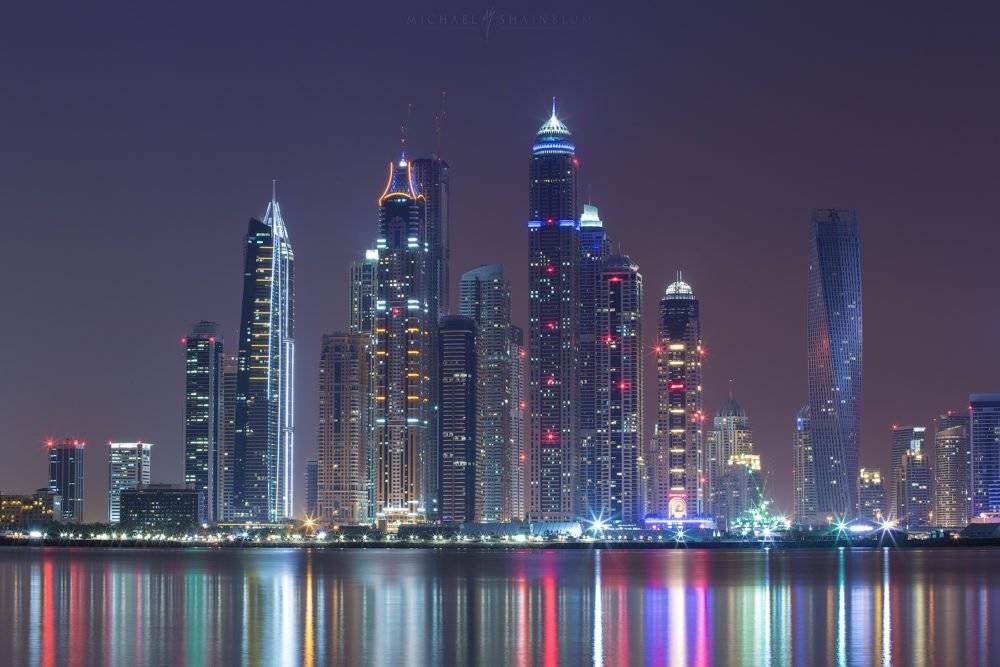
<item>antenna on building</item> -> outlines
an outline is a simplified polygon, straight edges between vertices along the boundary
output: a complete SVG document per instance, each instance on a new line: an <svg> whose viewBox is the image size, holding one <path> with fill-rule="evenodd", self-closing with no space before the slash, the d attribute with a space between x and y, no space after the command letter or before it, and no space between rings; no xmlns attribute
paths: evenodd
<svg viewBox="0 0 1000 667"><path fill-rule="evenodd" d="M405 151L407 136L408 126L412 109L412 103L408 103L406 115L400 127L401 135L401 161L405 161L406 158Z"/></svg>
<svg viewBox="0 0 1000 667"><path fill-rule="evenodd" d="M272 180L272 203L276 202L276 180L274 177Z"/></svg>
<svg viewBox="0 0 1000 667"><path fill-rule="evenodd" d="M592 184L588 182L588 197L587 202L588 204L592 205Z"/></svg>
<svg viewBox="0 0 1000 667"><path fill-rule="evenodd" d="M441 157L442 150L444 123L446 116L446 91L442 91L441 96L441 104L439 113L435 115L436 137L436 149L437 157Z"/></svg>

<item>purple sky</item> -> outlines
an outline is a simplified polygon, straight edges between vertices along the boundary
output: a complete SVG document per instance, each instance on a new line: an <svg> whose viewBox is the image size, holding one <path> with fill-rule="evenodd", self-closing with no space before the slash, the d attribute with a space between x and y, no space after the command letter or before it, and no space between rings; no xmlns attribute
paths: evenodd
<svg viewBox="0 0 1000 667"><path fill-rule="evenodd" d="M702 300L708 410L715 411L733 377L780 506L791 509L791 423L806 397L804 313L810 207L857 208L862 236L865 331L862 465L886 465L890 423L928 423L940 410L965 408L969 391L1000 391L997 156L1000 152L1000 10L985 2L961 7L838 3L808 10L757 3L678 3L656 10L498 8L488 31L474 6L423 13L412 4L350 11L325 2L305 12L277 4L84 3L68 11L21 2L5 9L0 30L0 184L5 220L3 361L0 367L0 492L26 492L46 484L44 438L70 435L88 440L88 519L104 517L108 440L151 440L156 481L181 479L183 360L179 339L197 319L215 319L232 343L240 307L242 240L249 217L263 215L273 176L297 256L297 461L315 453L318 348L321 334L345 326L348 264L375 237L375 204L408 102L413 104L411 154L434 150L433 118L442 89L449 95L444 149L453 177L453 278L481 263L503 262L512 280L518 323L526 320L527 176L531 142L554 94L577 143L584 198L590 187L609 232L640 265L646 285L646 334L654 333L656 302L679 267ZM559 16L560 26L509 26L511 11L520 17Z"/></svg>

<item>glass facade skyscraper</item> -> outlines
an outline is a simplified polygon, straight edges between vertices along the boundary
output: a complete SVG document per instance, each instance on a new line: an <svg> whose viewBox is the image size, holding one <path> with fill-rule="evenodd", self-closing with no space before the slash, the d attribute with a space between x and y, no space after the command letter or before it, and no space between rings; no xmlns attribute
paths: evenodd
<svg viewBox="0 0 1000 667"><path fill-rule="evenodd" d="M235 430L232 463L232 496L224 514L227 520L272 524L291 516L293 511L294 389L294 255L277 200L273 195L262 220L251 219L246 238L243 295L239 335L239 348L235 411Z"/></svg>
<svg viewBox="0 0 1000 667"><path fill-rule="evenodd" d="M202 516L208 522L214 522L219 516L219 503L220 464L222 457L221 437L224 424L222 368L223 362L223 340L218 335L216 322L201 321L195 324L190 334L184 339L185 353L184 473L184 482L201 492Z"/></svg>
<svg viewBox="0 0 1000 667"><path fill-rule="evenodd" d="M51 493L61 498L61 509L60 516L55 517L58 521L70 523L82 523L84 519L84 480L85 466L84 462L85 444L82 440L68 438L61 441L46 441L48 457L49 477L48 489Z"/></svg>
<svg viewBox="0 0 1000 667"><path fill-rule="evenodd" d="M526 428L528 375L527 356L522 328L511 325L511 380L510 387L511 443L509 449L509 467L507 500L509 504L509 517L515 521L524 521L527 513L527 470L528 453Z"/></svg>
<svg viewBox="0 0 1000 667"><path fill-rule="evenodd" d="M578 163L569 129L558 117L553 103L552 115L538 130L533 147L529 170L529 391L530 429L528 515L533 521L566 521L575 518L577 488L575 480L580 459L577 426L577 374L578 274L580 239L577 217L577 179Z"/></svg>
<svg viewBox="0 0 1000 667"><path fill-rule="evenodd" d="M114 524L120 521L121 494L124 490L151 483L151 470L150 463L152 443L134 442L111 442L109 446L109 482L108 501L109 505L108 522ZM200 517L205 520L205 504L202 500ZM200 497L204 498L204 490L198 488Z"/></svg>
<svg viewBox="0 0 1000 667"><path fill-rule="evenodd" d="M706 487L707 513L717 516L714 505L720 482L732 457L753 454L752 434L749 417L746 412L736 400L731 388L730 394L720 407L713 419L713 428L708 434L706 446Z"/></svg>
<svg viewBox="0 0 1000 667"><path fill-rule="evenodd" d="M985 512L1000 512L1000 394L971 394L970 400L971 495L971 513L973 517Z"/></svg>
<svg viewBox="0 0 1000 667"><path fill-rule="evenodd" d="M904 478L904 461L907 452L912 449L925 454L926 427L920 426L905 426L893 425L891 429L890 468L890 487L888 505L890 518L902 519L903 514L902 504L906 496L901 491Z"/></svg>
<svg viewBox="0 0 1000 667"><path fill-rule="evenodd" d="M806 405L801 408L796 417L793 438L793 509L796 522L803 525L815 525L819 519L816 508L815 464L811 438L810 417L810 405Z"/></svg>
<svg viewBox="0 0 1000 667"><path fill-rule="evenodd" d="M969 414L950 411L938 417L935 423L934 490L935 524L945 528L964 528L969 522L970 512L970 471Z"/></svg>
<svg viewBox="0 0 1000 667"><path fill-rule="evenodd" d="M857 493L860 407L862 392L862 300L860 250L857 217L853 211L822 209L813 211L808 276L807 321L808 375L811 439L814 459L817 511L823 518L854 517L858 509Z"/></svg>
<svg viewBox="0 0 1000 667"><path fill-rule="evenodd" d="M477 395L481 395L477 382L478 361L476 348L477 328L473 318L460 316L446 316L440 320L439 334L440 388L439 431L441 435L438 490L439 496L440 520L447 523L462 523L474 521L483 514L483 477L477 474L477 468L483 458L477 450Z"/></svg>
<svg viewBox="0 0 1000 667"><path fill-rule="evenodd" d="M859 472L859 519L882 520L887 515L885 500L884 484L880 470L872 468L861 468Z"/></svg>
<svg viewBox="0 0 1000 667"><path fill-rule="evenodd" d="M365 253L364 259L353 262L351 266L350 279L350 305L351 309L350 318L350 333L371 335L374 328L374 323L376 300L378 264L378 250L369 248Z"/></svg>

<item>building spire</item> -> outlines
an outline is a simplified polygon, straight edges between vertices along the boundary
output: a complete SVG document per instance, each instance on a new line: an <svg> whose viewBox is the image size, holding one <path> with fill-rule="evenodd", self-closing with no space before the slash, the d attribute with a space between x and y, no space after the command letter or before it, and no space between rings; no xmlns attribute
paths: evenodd
<svg viewBox="0 0 1000 667"><path fill-rule="evenodd" d="M400 160L401 165L406 162L406 154L405 154L407 135L408 125L412 108L412 103L408 103L406 116L400 126L401 137L400 138L401 143Z"/></svg>
<svg viewBox="0 0 1000 667"><path fill-rule="evenodd" d="M554 119L556 116L556 98L554 95L552 98L552 112L551 114Z"/></svg>
<svg viewBox="0 0 1000 667"><path fill-rule="evenodd" d="M441 96L441 105L439 113L435 115L436 135L436 149L437 157L441 158L444 126L444 121L446 117L446 91L442 91Z"/></svg>
<svg viewBox="0 0 1000 667"><path fill-rule="evenodd" d="M274 177L272 180L272 196L271 200L272 204L276 204L276 180Z"/></svg>

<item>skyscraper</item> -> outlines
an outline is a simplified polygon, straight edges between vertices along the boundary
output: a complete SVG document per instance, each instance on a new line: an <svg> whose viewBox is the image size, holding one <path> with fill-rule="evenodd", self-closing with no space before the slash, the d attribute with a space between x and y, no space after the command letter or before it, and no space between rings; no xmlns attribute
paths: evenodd
<svg viewBox="0 0 1000 667"><path fill-rule="evenodd" d="M387 184L378 200L379 220L377 247L379 253L373 350L374 440L377 453L376 519L387 527L423 520L427 515L427 495L436 481L429 481L427 469L436 470L435 450L429 439L429 422L433 420L431 378L436 371L429 364L437 354L433 347L437 323L430 320L427 274L426 208L424 196L415 189L410 163L403 155L398 162L390 162Z"/></svg>
<svg viewBox="0 0 1000 667"><path fill-rule="evenodd" d="M970 399L971 499L971 513L973 517L985 512L1000 512L1000 394L971 394Z"/></svg>
<svg viewBox="0 0 1000 667"><path fill-rule="evenodd" d="M477 379L478 387L477 398L478 424L476 428L477 476L476 487L481 496L479 520L489 522L509 520L509 505L505 497L510 483L509 449L511 444L511 310L510 283L505 279L502 265L486 265L462 274L459 291L461 315L472 319L476 325L476 344L478 360Z"/></svg>
<svg viewBox="0 0 1000 667"><path fill-rule="evenodd" d="M190 334L184 339L185 349L185 411L184 434L184 482L199 491L202 504L201 513L204 521L213 522L220 516L218 502L221 495L217 488L221 481L220 466L222 455L221 438L224 426L222 365L223 361L223 340L217 333L217 326L215 322L201 321L194 325Z"/></svg>
<svg viewBox="0 0 1000 667"><path fill-rule="evenodd" d="M108 519L111 524L119 523L120 518L120 494L124 490L150 484L151 478L150 456L152 444L141 442L111 442L109 446L109 485L108 500L109 506ZM205 514L206 504L202 501L201 514L202 520L206 520ZM201 496L204 497L204 489L198 489Z"/></svg>
<svg viewBox="0 0 1000 667"><path fill-rule="evenodd" d="M859 472L859 518L873 520L882 520L886 513L884 486L880 470L872 468L861 468Z"/></svg>
<svg viewBox="0 0 1000 667"><path fill-rule="evenodd" d="M657 428L656 451L653 457L653 476L649 511L659 517L680 519L703 516L705 509L703 431L702 361L704 354L701 334L699 304L691 288L678 273L678 280L668 286L660 303L658 339L654 350L657 360Z"/></svg>
<svg viewBox="0 0 1000 667"><path fill-rule="evenodd" d="M596 280L595 319L594 387L595 431L586 472L588 517L628 525L637 525L645 518L638 464L643 448L643 411L642 278L637 266L626 256L617 255L606 257Z"/></svg>
<svg viewBox="0 0 1000 667"><path fill-rule="evenodd" d="M319 418L317 472L317 514L325 522L350 524L366 522L372 519L370 500L370 400L369 335L336 333L323 336L320 359L319 382Z"/></svg>
<svg viewBox="0 0 1000 667"><path fill-rule="evenodd" d="M528 514L535 521L572 520L575 515L575 477L579 460L576 396L577 390L577 352L579 233L577 218L577 177L578 163L569 130L557 117L554 102L551 116L539 129L533 146L529 172L529 354L530 458Z"/></svg>
<svg viewBox="0 0 1000 667"><path fill-rule="evenodd" d="M445 316L440 323L439 332L440 388L439 431L441 436L438 487L440 496L439 503L441 521L458 523L471 522L483 515L483 501L482 478L476 474L477 464L484 459L477 452L477 381L476 324L472 318L460 316Z"/></svg>
<svg viewBox="0 0 1000 667"><path fill-rule="evenodd" d="M963 528L969 523L970 495L970 472L969 415L950 411L936 418L935 428L934 500L936 525L946 528Z"/></svg>
<svg viewBox="0 0 1000 667"><path fill-rule="evenodd" d="M578 275L578 298L579 302L577 347L577 381L578 387L575 400L577 408L577 422L580 462L576 477L580 501L578 505L586 511L576 513L586 520L594 511L593 505L596 481L593 477L596 435L598 428L596 394L598 390L596 382L596 336L598 285L605 260L610 245L596 206L585 204L580 219L580 253Z"/></svg>
<svg viewBox="0 0 1000 667"><path fill-rule="evenodd" d="M222 419L220 438L219 479L217 486L217 496L216 500L219 511L215 521L226 521L232 519L233 499L233 484L235 451L236 415L236 395L239 363L237 355L225 354L222 361L222 389L221 393Z"/></svg>
<svg viewBox="0 0 1000 667"><path fill-rule="evenodd" d="M817 513L815 477L815 465L813 449L811 439L810 416L810 408L808 404L801 408L796 417L793 441L793 500L794 514L796 522L803 525L813 525L822 520Z"/></svg>
<svg viewBox="0 0 1000 667"><path fill-rule="evenodd" d="M901 476L897 483L897 494L898 504L897 515L899 524L907 529L922 529L930 526L932 519L931 481L930 458L923 450L923 440L914 441L913 446L904 453L902 461Z"/></svg>
<svg viewBox="0 0 1000 667"><path fill-rule="evenodd" d="M51 493L61 497L61 516L55 517L58 521L72 523L82 523L84 514L84 456L85 442L68 438L61 441L46 441L48 455L49 471L49 480L48 487Z"/></svg>
<svg viewBox="0 0 1000 667"><path fill-rule="evenodd" d="M857 513L857 494L860 406L862 391L862 303L860 249L857 218L853 211L821 209L813 211L808 278L807 335L809 394L811 439L814 455L817 512L824 517L851 517Z"/></svg>
<svg viewBox="0 0 1000 667"><path fill-rule="evenodd" d="M318 513L318 460L314 458L307 460L305 468L305 493L306 515L309 517L316 517Z"/></svg>
<svg viewBox="0 0 1000 667"><path fill-rule="evenodd" d="M735 454L728 457L717 478L714 513L718 526L724 530L731 529L735 521L760 502L763 490L760 456L755 454Z"/></svg>
<svg viewBox="0 0 1000 667"><path fill-rule="evenodd" d="M293 497L294 399L294 255L276 197L274 193L262 220L251 219L246 238L235 413L235 431L232 462L232 505L225 513L227 518L258 523L278 522L292 515Z"/></svg>
<svg viewBox="0 0 1000 667"><path fill-rule="evenodd" d="M753 453L753 447L750 421L746 412L736 400L730 386L730 394L720 407L713 419L713 429L708 433L706 451L706 496L709 514L715 514L714 503L719 481L729 463L730 457L746 455Z"/></svg>
<svg viewBox="0 0 1000 667"><path fill-rule="evenodd" d="M926 427L920 426L899 426L894 424L891 428L890 469L890 487L888 507L891 518L902 520L902 503L904 498L901 494L901 482L904 478L903 464L907 450L914 449L923 453L925 448Z"/></svg>
<svg viewBox="0 0 1000 667"><path fill-rule="evenodd" d="M351 307L350 320L350 332L356 334L364 333L369 335L373 332L376 307L378 264L378 249L367 249L364 259L356 261L351 264L350 278L350 303Z"/></svg>
<svg viewBox="0 0 1000 667"><path fill-rule="evenodd" d="M512 520L523 521L527 514L527 484L528 452L526 426L528 376L527 351L524 346L523 331L520 327L511 325L511 381L510 385L511 441L508 451L509 455L508 468L510 472L508 476L509 487L506 498L509 508L505 512Z"/></svg>

